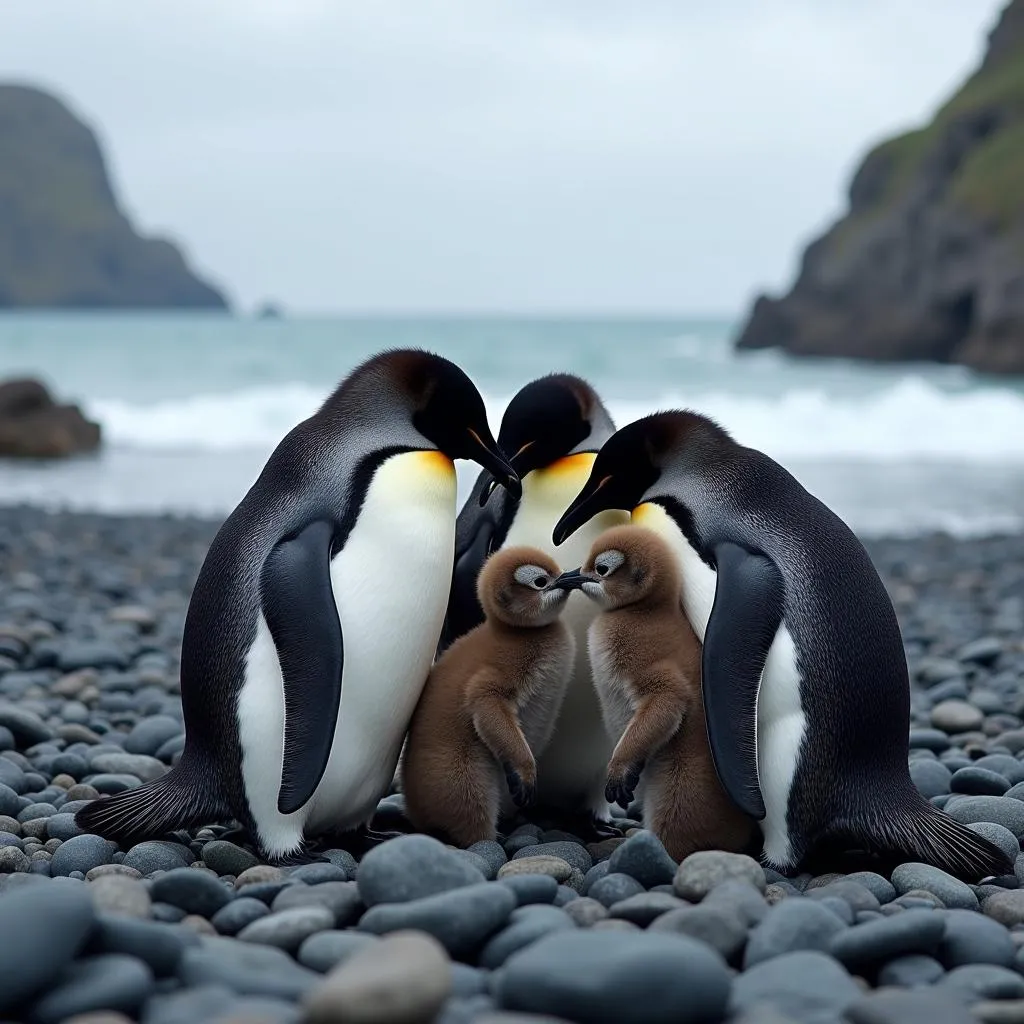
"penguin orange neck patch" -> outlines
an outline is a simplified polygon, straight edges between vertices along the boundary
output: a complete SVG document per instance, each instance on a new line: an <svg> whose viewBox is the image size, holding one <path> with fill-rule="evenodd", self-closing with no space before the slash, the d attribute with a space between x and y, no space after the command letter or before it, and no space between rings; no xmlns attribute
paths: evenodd
<svg viewBox="0 0 1024 1024"><path fill-rule="evenodd" d="M562 457L539 471L542 473L556 475L569 474L573 475L585 473L589 474L596 459L596 454L587 452Z"/></svg>
<svg viewBox="0 0 1024 1024"><path fill-rule="evenodd" d="M442 452L437 450L427 450L414 453L418 466L427 471L454 473L454 462Z"/></svg>

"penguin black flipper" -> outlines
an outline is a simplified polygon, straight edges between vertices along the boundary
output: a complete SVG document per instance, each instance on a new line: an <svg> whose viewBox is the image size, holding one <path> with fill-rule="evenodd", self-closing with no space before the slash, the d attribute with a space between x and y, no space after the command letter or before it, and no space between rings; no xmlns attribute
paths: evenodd
<svg viewBox="0 0 1024 1024"><path fill-rule="evenodd" d="M330 562L335 525L327 520L316 520L276 544L264 563L261 574L261 602L264 615L278 654L282 672L285 703L284 757L277 809L285 815L297 811L311 798L323 776L330 755L340 704L344 654L342 629L331 585Z"/></svg>
<svg viewBox="0 0 1024 1024"><path fill-rule="evenodd" d="M770 648L783 617L784 585L781 573L771 560L731 542L722 542L713 547L717 566L717 587L703 643L702 664L702 692L710 745L721 784L740 809L760 821L766 813L758 778L757 759L757 699L760 680Z"/></svg>
<svg viewBox="0 0 1024 1024"><path fill-rule="evenodd" d="M488 473L481 473L457 518L453 574L447 610L437 652L438 657L456 640L484 621L484 614L477 595L477 580L481 569L489 554L501 545L514 517L515 504L503 488L494 489L484 506L480 507L480 498L491 478Z"/></svg>

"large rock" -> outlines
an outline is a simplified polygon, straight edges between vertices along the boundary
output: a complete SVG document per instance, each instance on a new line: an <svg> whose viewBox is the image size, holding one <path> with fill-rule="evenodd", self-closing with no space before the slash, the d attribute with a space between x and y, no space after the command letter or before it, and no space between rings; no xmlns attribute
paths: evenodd
<svg viewBox="0 0 1024 1024"><path fill-rule="evenodd" d="M117 202L96 135L57 98L38 89L15 85L0 85L0 307L46 307L225 308L224 296L192 273L178 248L166 239L140 237Z"/></svg>
<svg viewBox="0 0 1024 1024"><path fill-rule="evenodd" d="M100 426L86 418L77 406L56 403L45 385L34 379L14 379L0 382L0 456L34 458L57 458L94 451L99 447L101 438Z"/></svg>
<svg viewBox="0 0 1024 1024"><path fill-rule="evenodd" d="M780 347L794 354L886 360L924 360L961 363L986 372L1024 373L1024 77L1015 71L1024 59L1024 0L1010 0L990 37L988 52L979 69L938 112L930 124L882 143L867 155L849 185L849 212L805 250L796 284L783 298L758 297L736 344L740 348Z"/></svg>

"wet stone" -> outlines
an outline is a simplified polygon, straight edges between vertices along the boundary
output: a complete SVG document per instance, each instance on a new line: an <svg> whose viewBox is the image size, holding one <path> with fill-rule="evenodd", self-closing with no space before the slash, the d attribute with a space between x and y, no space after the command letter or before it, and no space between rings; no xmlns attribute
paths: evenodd
<svg viewBox="0 0 1024 1024"><path fill-rule="evenodd" d="M368 908L380 903L402 903L477 884L485 881L483 873L468 864L437 840L421 835L401 836L381 844L368 852L360 863L356 879L363 902Z"/></svg>
<svg viewBox="0 0 1024 1024"><path fill-rule="evenodd" d="M165 902L180 908L188 914L195 914L207 918L211 917L231 900L232 892L216 878L191 868L176 868L154 878L150 892L153 901Z"/></svg>
<svg viewBox="0 0 1024 1024"><path fill-rule="evenodd" d="M676 894L681 898L693 902L701 901L715 886L729 880L747 881L763 893L766 883L763 867L753 859L744 855L713 851L702 851L690 855L680 865L673 882Z"/></svg>
<svg viewBox="0 0 1024 1024"><path fill-rule="evenodd" d="M69 875L73 872L81 872L83 876L94 867L112 862L114 856L118 851L117 844L90 833L73 837L62 843L55 853L50 865L50 872L52 876Z"/></svg>

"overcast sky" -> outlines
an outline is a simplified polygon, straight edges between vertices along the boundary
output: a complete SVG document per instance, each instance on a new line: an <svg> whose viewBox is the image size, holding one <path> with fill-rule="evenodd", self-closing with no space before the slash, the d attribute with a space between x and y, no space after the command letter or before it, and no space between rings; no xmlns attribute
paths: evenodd
<svg viewBox="0 0 1024 1024"><path fill-rule="evenodd" d="M801 244L839 212L850 173L867 145L924 118L973 67L1004 0L408 0L39 0L6 3L0 18L0 78L27 80L56 90L100 131L121 197L139 225L181 239L194 265L211 274L243 309L271 297L293 310L512 311L663 311L740 313L757 289L782 287L792 279Z"/></svg>

